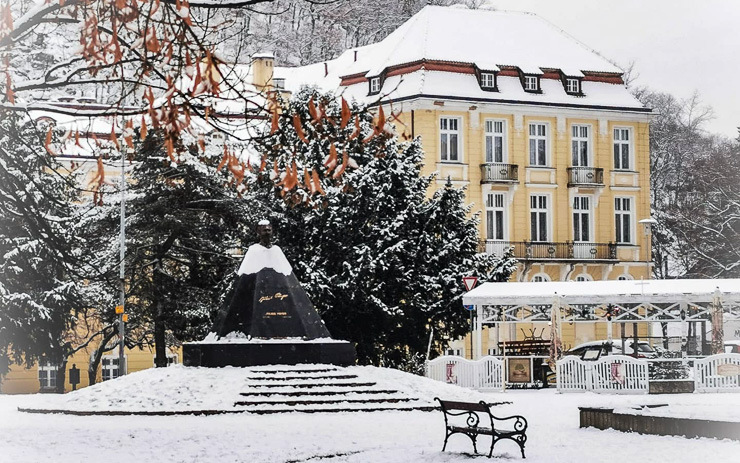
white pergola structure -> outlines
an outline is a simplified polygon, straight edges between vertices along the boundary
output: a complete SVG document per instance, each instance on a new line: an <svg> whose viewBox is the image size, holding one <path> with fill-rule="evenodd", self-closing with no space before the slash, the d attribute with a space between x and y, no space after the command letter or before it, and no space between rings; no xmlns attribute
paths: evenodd
<svg viewBox="0 0 740 463"><path fill-rule="evenodd" d="M690 279L686 280L650 280L646 281L624 280L573 282L519 282L485 283L463 295L463 305L475 305L475 358L482 358L482 330L484 325L513 323L550 322L552 307L559 307L563 323L598 322L607 322L607 332L610 340L612 323L633 322L671 322L682 323L682 336L686 337L688 322L712 321L714 326L728 320L740 320L740 279ZM721 329L712 329L719 332L719 340L713 338L713 344L721 343ZM686 342L682 348L685 357Z"/></svg>

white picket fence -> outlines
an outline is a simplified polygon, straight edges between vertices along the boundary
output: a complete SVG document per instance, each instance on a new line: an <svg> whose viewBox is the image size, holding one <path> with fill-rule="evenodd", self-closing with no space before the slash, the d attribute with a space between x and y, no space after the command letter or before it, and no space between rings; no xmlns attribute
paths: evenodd
<svg viewBox="0 0 740 463"><path fill-rule="evenodd" d="M568 356L556 362L557 374L557 388L559 392L581 392L590 391L602 393L623 394L639 394L648 393L649 388L648 377L648 361L620 355L614 355L602 358L596 361L584 361L574 356Z"/></svg>
<svg viewBox="0 0 740 463"><path fill-rule="evenodd" d="M713 355L702 359L697 359L694 363L695 392L740 392L740 354L734 353L725 353Z"/></svg>
<svg viewBox="0 0 740 463"><path fill-rule="evenodd" d="M428 362L426 372L427 377L440 381L468 388L480 390L501 390L503 386L503 362L495 357L487 356L475 361L468 360L458 356L442 356Z"/></svg>

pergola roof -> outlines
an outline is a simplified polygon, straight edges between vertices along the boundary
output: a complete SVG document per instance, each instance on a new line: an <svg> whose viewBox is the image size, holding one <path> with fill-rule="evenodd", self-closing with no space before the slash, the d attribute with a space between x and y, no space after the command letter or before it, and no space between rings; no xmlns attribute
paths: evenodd
<svg viewBox="0 0 740 463"><path fill-rule="evenodd" d="M485 283L463 295L463 305L526 305L531 306L552 304L555 297L560 296L566 303L571 304L647 303L673 303L682 301L701 302L711 302L717 289L720 293L720 298L723 304L729 303L740 304L740 279L688 279L684 280L650 280L644 281L626 280L571 282L519 282Z"/></svg>

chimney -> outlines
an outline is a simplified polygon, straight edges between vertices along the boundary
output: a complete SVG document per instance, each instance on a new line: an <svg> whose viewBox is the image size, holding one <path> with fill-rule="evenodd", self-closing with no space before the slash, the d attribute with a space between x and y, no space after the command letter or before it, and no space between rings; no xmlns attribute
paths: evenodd
<svg viewBox="0 0 740 463"><path fill-rule="evenodd" d="M358 61L357 60L358 51L356 50L354 50L354 62Z"/></svg>
<svg viewBox="0 0 740 463"><path fill-rule="evenodd" d="M328 76L328 63L326 62L324 62L324 67L325 75L324 75L325 77Z"/></svg>
<svg viewBox="0 0 740 463"><path fill-rule="evenodd" d="M271 53L257 53L251 56L252 65L253 83L259 90L273 88L274 60L274 55Z"/></svg>

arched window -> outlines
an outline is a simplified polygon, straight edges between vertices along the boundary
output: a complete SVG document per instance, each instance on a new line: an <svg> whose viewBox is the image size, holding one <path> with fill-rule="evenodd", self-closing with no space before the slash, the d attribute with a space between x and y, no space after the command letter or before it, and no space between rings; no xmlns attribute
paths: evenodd
<svg viewBox="0 0 740 463"><path fill-rule="evenodd" d="M619 275L617 279L618 280L620 281L633 280L633 277L629 274L625 274L627 273L620 275Z"/></svg>
<svg viewBox="0 0 740 463"><path fill-rule="evenodd" d="M586 273L581 273L575 277L575 281L581 282L584 281L593 281L593 280L592 276Z"/></svg>
<svg viewBox="0 0 740 463"><path fill-rule="evenodd" d="M547 282L551 281L550 276L544 273L539 273L535 275L534 275L531 280L533 282Z"/></svg>

